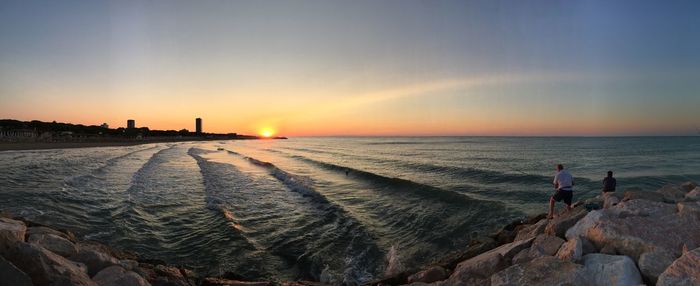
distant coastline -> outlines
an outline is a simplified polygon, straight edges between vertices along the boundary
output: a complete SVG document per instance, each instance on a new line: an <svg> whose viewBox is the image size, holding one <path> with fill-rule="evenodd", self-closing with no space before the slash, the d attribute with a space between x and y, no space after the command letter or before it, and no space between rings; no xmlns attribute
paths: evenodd
<svg viewBox="0 0 700 286"><path fill-rule="evenodd" d="M284 137L265 137L232 133L221 134L217 133L207 133L201 132L201 124L196 132L191 132L186 129L178 130L151 130L147 127L110 128L105 124L101 126L87 126L79 124L33 121L23 121L4 119L0 121L0 151L54 149L100 147L127 146L154 143L223 140L282 139L288 139Z"/></svg>
<svg viewBox="0 0 700 286"><path fill-rule="evenodd" d="M203 138L199 139L189 138L160 138L136 141L103 141L81 142L0 142L0 152L5 151L37 150L56 149L84 148L97 147L108 147L129 146L153 143L182 142L229 140L266 140L269 138L259 138L239 138L217 139L209 139ZM275 137L270 139L288 139L285 137Z"/></svg>

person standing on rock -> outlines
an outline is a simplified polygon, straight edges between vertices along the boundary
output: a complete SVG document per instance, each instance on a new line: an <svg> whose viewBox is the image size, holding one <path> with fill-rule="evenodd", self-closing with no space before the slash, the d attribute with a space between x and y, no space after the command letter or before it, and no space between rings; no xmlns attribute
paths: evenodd
<svg viewBox="0 0 700 286"><path fill-rule="evenodd" d="M559 164L556 167L557 172L554 178L553 183L556 190L555 194L550 197L549 212L547 218L552 220L554 213L554 208L555 202L559 202L563 200L567 206L567 210L572 210L572 204L573 192L574 178L568 171L564 170L563 165Z"/></svg>
<svg viewBox="0 0 700 286"><path fill-rule="evenodd" d="M616 180L613 176L613 172L612 171L608 171L607 173L607 177L603 179L603 193L610 192L615 192L616 188Z"/></svg>

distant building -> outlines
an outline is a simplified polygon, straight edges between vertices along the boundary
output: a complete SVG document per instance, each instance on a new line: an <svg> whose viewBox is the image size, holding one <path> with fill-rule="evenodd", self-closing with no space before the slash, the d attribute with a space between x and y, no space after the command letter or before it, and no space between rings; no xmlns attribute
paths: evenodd
<svg viewBox="0 0 700 286"><path fill-rule="evenodd" d="M110 126L106 123L103 123L103 124L99 126L102 128L108 129L109 127Z"/></svg>
<svg viewBox="0 0 700 286"><path fill-rule="evenodd" d="M6 137L7 138L20 138L24 137L29 138L33 138L38 137L38 134L36 130L32 129L12 129L8 130L0 129L0 138Z"/></svg>
<svg viewBox="0 0 700 286"><path fill-rule="evenodd" d="M202 119L200 118L196 118L196 135L198 135L198 136L202 134Z"/></svg>
<svg viewBox="0 0 700 286"><path fill-rule="evenodd" d="M127 128L136 128L135 125L135 120L131 119L128 119L127 122Z"/></svg>

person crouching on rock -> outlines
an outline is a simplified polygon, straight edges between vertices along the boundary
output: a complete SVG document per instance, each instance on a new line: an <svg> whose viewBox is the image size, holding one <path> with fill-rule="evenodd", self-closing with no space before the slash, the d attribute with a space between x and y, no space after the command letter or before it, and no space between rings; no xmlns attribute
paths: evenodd
<svg viewBox="0 0 700 286"><path fill-rule="evenodd" d="M556 190L555 194L550 197L549 212L547 217L551 219L553 218L555 201L559 202L563 200L567 206L567 210L572 210L572 205L573 189L574 181L573 177L568 171L564 170L563 165L559 164L556 166L557 172L553 181L554 187Z"/></svg>
<svg viewBox="0 0 700 286"><path fill-rule="evenodd" d="M616 180L613 176L613 172L612 171L608 171L607 173L607 177L603 179L603 193L610 192L615 192L616 188Z"/></svg>

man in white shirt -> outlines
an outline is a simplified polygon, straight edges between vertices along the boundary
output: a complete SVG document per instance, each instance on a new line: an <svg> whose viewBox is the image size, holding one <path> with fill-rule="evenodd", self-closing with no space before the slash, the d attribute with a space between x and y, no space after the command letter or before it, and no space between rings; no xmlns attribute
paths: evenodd
<svg viewBox="0 0 700 286"><path fill-rule="evenodd" d="M560 164L556 166L557 172L554 178L553 183L554 187L556 190L555 194L550 197L550 201L548 218L550 219L553 218L555 201L559 202L563 200L566 205L568 210L572 209L571 203L572 205L573 190L574 180L572 175L568 171L564 170L564 166Z"/></svg>

